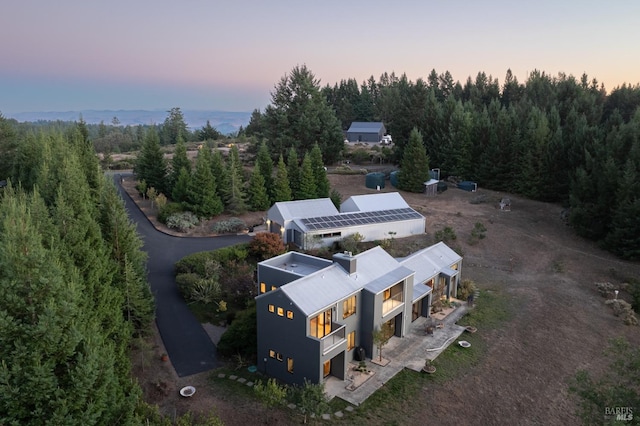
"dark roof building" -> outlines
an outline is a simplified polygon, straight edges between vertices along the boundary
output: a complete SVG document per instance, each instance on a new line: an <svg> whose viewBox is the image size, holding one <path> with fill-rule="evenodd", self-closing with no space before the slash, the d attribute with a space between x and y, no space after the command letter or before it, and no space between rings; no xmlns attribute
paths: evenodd
<svg viewBox="0 0 640 426"><path fill-rule="evenodd" d="M382 122L353 122L346 133L346 139L350 142L372 142L377 143L381 141L386 132L386 128Z"/></svg>

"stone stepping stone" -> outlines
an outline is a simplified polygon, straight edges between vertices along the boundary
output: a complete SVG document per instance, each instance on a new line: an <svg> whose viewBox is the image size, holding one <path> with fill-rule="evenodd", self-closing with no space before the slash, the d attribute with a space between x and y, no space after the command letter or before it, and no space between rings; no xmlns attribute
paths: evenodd
<svg viewBox="0 0 640 426"><path fill-rule="evenodd" d="M230 375L229 378L231 380L235 380L239 377L235 375L234 375Z"/></svg>
<svg viewBox="0 0 640 426"><path fill-rule="evenodd" d="M240 377L242 378L238 378L237 381L240 383L244 383L248 380L247 379Z"/></svg>

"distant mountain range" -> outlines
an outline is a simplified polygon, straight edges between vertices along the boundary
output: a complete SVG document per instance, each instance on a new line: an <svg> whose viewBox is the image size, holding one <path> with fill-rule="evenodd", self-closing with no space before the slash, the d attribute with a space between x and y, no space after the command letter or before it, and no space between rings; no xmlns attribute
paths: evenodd
<svg viewBox="0 0 640 426"><path fill-rule="evenodd" d="M27 112L2 114L7 118L12 118L20 122L55 121L78 121L81 115L86 124L98 124L102 122L110 125L115 116L122 126L132 125L162 124L168 115L167 110L83 110L81 111L67 111ZM230 134L236 132L241 126L246 127L250 120L252 112L205 111L201 110L182 110L187 126L193 131L203 127L207 121L220 132L224 134Z"/></svg>

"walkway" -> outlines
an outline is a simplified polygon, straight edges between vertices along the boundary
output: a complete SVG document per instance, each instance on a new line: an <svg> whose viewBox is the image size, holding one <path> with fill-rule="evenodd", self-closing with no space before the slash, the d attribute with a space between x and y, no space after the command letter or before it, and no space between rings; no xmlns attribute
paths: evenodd
<svg viewBox="0 0 640 426"><path fill-rule="evenodd" d="M174 264L183 257L193 253L212 250L248 241L252 238L248 236L225 236L206 238L173 237L158 231L118 183L117 174L114 178L121 196L125 202L125 206L132 221L137 224L137 230L144 242L144 250L148 253L147 272L148 279L156 304L156 322L165 347L178 376L183 377L210 370L220 366L216 356L216 348L203 327L192 313L177 289L174 278Z"/></svg>
<svg viewBox="0 0 640 426"><path fill-rule="evenodd" d="M427 358L433 360L451 344L455 342L466 329L456 323L468 310L467 304L462 304L443 319L437 321L443 323L443 327L435 329L433 335L425 335L425 325L427 318L422 317L413 322L408 335L402 338L392 337L383 350L383 359L390 360L386 366L380 366L367 359L367 368L372 371L371 376L354 390L349 390L352 381L348 380L343 381L331 376L325 383L325 390L330 398L338 397L354 405L358 406L374 393L403 369L407 368L420 372ZM349 375L353 375L356 380L355 374L366 374L350 371Z"/></svg>

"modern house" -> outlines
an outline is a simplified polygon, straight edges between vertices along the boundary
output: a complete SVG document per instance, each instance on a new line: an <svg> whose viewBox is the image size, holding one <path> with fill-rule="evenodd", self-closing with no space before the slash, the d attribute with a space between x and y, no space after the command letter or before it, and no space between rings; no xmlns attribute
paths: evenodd
<svg viewBox="0 0 640 426"><path fill-rule="evenodd" d="M347 141L352 142L369 142L378 143L382 141L383 137L386 133L386 128L382 122L352 122L345 135Z"/></svg>
<svg viewBox="0 0 640 426"><path fill-rule="evenodd" d="M270 232L279 233L282 237L285 244L292 243L305 250L317 246L328 246L358 232L363 237L363 241L373 241L386 239L391 237L398 238L425 233L425 217L410 207L398 192L352 196L342 203L339 213L329 198L275 203L267 212L267 228Z"/></svg>
<svg viewBox="0 0 640 426"><path fill-rule="evenodd" d="M305 380L321 384L329 375L344 380L350 364L362 347L367 358L374 356L373 332L388 323L395 336L402 338L408 333L411 322L430 315L431 296L455 297L461 271L462 258L442 242L399 260L394 258L378 246L360 254L338 253L328 260L295 252L290 252L258 263L258 294L256 298L258 370L285 383L303 384Z"/></svg>

